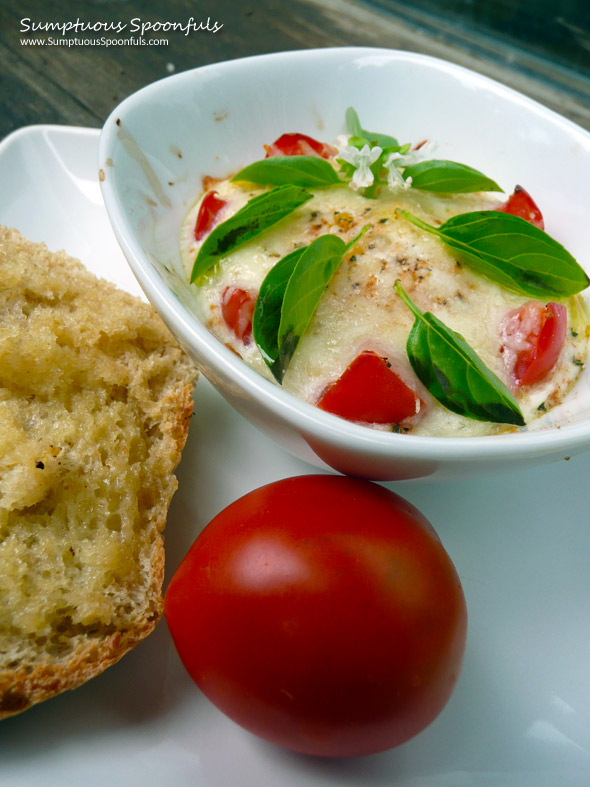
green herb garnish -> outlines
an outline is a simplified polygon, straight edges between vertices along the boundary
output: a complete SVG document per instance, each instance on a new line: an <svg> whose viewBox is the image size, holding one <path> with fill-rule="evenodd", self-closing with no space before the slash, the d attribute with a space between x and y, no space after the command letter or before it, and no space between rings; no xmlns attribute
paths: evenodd
<svg viewBox="0 0 590 787"><path fill-rule="evenodd" d="M503 191L498 184L476 169L456 162L444 160L419 160L422 154L408 143L400 145L395 137L369 132L362 128L356 111L351 107L346 111L346 126L351 135L348 141L348 146L364 152L352 155L345 152L340 161L342 175L358 187L365 188L364 194L368 197L375 197L380 186L413 188L434 193L472 193L482 191ZM373 178L371 182L367 184L366 167L369 161L369 149L381 148L381 152L376 160L371 160L370 168Z"/></svg>
<svg viewBox="0 0 590 787"><path fill-rule="evenodd" d="M288 255L273 267L263 282L258 298L253 321L253 337L264 359L277 381L281 383L293 355L315 312L320 299L347 251L354 246L369 228L365 227L353 240L347 243L335 235L322 235L307 246Z"/></svg>
<svg viewBox="0 0 590 787"><path fill-rule="evenodd" d="M417 376L433 396L447 409L466 417L478 420L522 426L525 422L517 402L499 378L488 368L460 334L450 329L431 313L420 311L405 292L398 280L395 284L395 290L415 316L415 321L408 338L406 347L409 360Z"/></svg>
<svg viewBox="0 0 590 787"><path fill-rule="evenodd" d="M190 282L194 282L210 269L218 260L274 225L312 198L312 194L299 186L285 185L279 186L252 199L231 217L219 225L209 234L200 248L193 267Z"/></svg>
<svg viewBox="0 0 590 787"><path fill-rule="evenodd" d="M377 145L383 148L392 147L398 147L399 144L397 139L389 135L367 131L362 128L360 122L358 115L352 106L346 110L345 119L347 129L353 137L357 137L364 142L373 145Z"/></svg>
<svg viewBox="0 0 590 787"><path fill-rule="evenodd" d="M400 214L416 226L440 238L458 258L464 264L509 290L535 297L567 297L575 294L586 288L590 283L587 275L568 251L545 232L519 217L497 211L479 211L460 214L448 220L438 228L430 225L405 210Z"/></svg>
<svg viewBox="0 0 590 787"><path fill-rule="evenodd" d="M257 298L253 316L252 331L254 340L264 360L276 379L280 381L281 377L280 371L278 337L282 306L287 285L299 260L309 247L305 246L292 252L277 262L268 273L263 281Z"/></svg>
<svg viewBox="0 0 590 787"><path fill-rule="evenodd" d="M403 171L403 178L407 181L410 177L412 188L435 193L470 193L482 191L502 191L498 184L477 170L465 165L451 161L443 160L429 160L405 167Z"/></svg>
<svg viewBox="0 0 590 787"><path fill-rule="evenodd" d="M305 156L274 156L255 162L241 170L232 178L232 182L245 181L265 185L279 185L288 184L300 186L307 188L316 188L337 185L341 183L337 173L334 168L327 160L314 156Z"/></svg>

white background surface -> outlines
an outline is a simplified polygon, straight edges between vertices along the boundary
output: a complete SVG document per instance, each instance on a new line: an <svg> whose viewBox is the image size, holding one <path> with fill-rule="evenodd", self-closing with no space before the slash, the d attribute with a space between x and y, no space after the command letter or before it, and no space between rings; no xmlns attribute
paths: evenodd
<svg viewBox="0 0 590 787"><path fill-rule="evenodd" d="M470 618L465 664L456 691L440 717L417 738L389 753L351 760L322 760L294 755L257 740L222 716L193 686L176 654L164 622L132 653L95 680L0 724L0 786L5 787L83 785L195 785L199 787L390 787L428 787L478 785L501 787L585 787L590 784L590 456L590 452L565 462L505 475L429 485L402 483L388 485L416 505L432 522L456 565L464 587ZM138 288L110 230L102 204L96 173L97 131L37 127L19 132L0 145L0 222L14 226L34 240L45 240L52 250L64 248L96 273L138 293ZM269 481L314 470L283 452L230 408L203 379L195 396L195 415L178 475L180 486L172 505L166 532L168 578L200 530L216 513L239 496Z"/></svg>

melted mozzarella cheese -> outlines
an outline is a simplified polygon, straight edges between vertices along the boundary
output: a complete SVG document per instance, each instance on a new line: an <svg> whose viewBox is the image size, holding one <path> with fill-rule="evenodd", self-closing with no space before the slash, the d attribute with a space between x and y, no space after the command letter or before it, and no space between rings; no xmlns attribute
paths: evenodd
<svg viewBox="0 0 590 787"><path fill-rule="evenodd" d="M478 421L452 413L435 401L417 378L406 355L406 342L414 317L393 290L397 279L421 311L431 311L449 327L462 335L490 369L510 388L508 368L502 353L502 326L507 314L531 299L508 291L462 266L439 240L397 215L401 207L433 225L439 225L451 216L473 210L491 209L499 203L496 196L468 195L439 196L411 190L377 199L368 199L344 186L315 191L312 199L270 230L220 260L197 291L199 314L216 336L234 349L254 370L273 380L254 342L246 346L229 331L220 314L221 293L230 285L256 294L266 274L282 256L328 232L350 242L367 223L371 228L347 254L322 297L315 314L294 355L282 383L285 390L314 405L328 385L336 381L360 352L371 349L387 357L396 373L427 404L419 416L405 423L403 431L426 435L465 436L515 431L515 427ZM559 361L547 377L538 384L514 392L528 424L563 399L579 375L587 350L587 326L579 297L565 300L569 314L568 334ZM220 218L228 218L264 188L247 189L225 180L215 185L219 197L229 202ZM186 216L181 233L181 253L188 277L200 245L193 237L200 199Z"/></svg>

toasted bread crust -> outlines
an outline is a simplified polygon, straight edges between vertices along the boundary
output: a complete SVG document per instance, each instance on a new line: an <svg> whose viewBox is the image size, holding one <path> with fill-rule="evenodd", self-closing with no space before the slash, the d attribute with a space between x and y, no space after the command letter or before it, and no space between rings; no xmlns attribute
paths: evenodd
<svg viewBox="0 0 590 787"><path fill-rule="evenodd" d="M196 370L149 306L88 273L79 262L23 239L16 231L0 227L0 427L6 437L0 445L0 576L0 641L0 720L66 690L75 688L112 665L153 630L163 611L164 544L162 535L170 501L178 483L173 474L184 446L193 409L192 396Z"/></svg>

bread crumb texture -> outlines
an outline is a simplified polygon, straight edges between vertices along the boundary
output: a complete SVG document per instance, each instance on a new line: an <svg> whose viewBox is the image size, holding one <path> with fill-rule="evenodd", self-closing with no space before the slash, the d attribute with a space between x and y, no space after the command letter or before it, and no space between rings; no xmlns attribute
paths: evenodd
<svg viewBox="0 0 590 787"><path fill-rule="evenodd" d="M152 630L161 614L164 559L162 534L169 503L177 485L173 472L180 459L192 410L194 368L150 306L89 273L78 261L23 239L16 231L0 227L0 719L64 690L79 685L117 660Z"/></svg>

